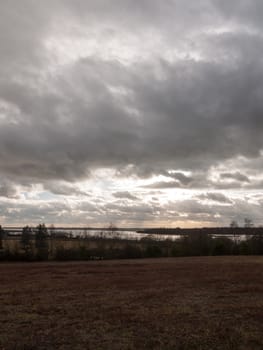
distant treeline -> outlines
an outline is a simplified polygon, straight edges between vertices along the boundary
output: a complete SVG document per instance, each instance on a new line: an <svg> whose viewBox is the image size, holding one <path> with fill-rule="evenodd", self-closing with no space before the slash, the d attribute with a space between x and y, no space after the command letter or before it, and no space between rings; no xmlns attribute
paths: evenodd
<svg viewBox="0 0 263 350"><path fill-rule="evenodd" d="M263 235L263 227L214 227L210 228L187 228L189 229L181 228L155 228L143 229L136 232L147 234L170 235L196 235L201 234L229 236L236 235L245 235L249 236L256 235Z"/></svg>
<svg viewBox="0 0 263 350"><path fill-rule="evenodd" d="M231 239L226 236L214 237L205 230L196 230L194 234L184 235L176 241L171 239L159 240L150 236L137 240L120 239L115 237L109 238L103 236L99 237L85 237L73 238L57 237L50 232L43 223L35 228L24 227L20 236L11 238L7 236L0 226L0 261L36 261L55 260L59 261L74 260L124 259L141 258L166 257L229 255L263 255L263 234L257 234L249 235L246 240Z"/></svg>

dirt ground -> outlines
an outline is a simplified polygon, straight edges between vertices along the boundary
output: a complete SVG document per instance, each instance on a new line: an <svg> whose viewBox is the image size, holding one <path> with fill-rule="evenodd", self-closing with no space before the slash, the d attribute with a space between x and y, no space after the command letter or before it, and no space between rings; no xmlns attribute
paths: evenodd
<svg viewBox="0 0 263 350"><path fill-rule="evenodd" d="M130 350L137 349L166 349L186 350L241 349L248 350L263 349L263 257L204 257L200 258L185 258L141 260L104 261L76 263L30 263L0 264L0 350L67 349L73 350L84 349Z"/></svg>

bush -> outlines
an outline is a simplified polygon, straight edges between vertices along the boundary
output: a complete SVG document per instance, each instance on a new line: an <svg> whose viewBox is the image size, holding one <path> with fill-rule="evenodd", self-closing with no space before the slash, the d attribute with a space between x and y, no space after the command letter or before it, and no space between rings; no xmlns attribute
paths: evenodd
<svg viewBox="0 0 263 350"><path fill-rule="evenodd" d="M140 248L131 244L127 244L124 248L122 252L123 258L131 259L142 258L142 252Z"/></svg>
<svg viewBox="0 0 263 350"><path fill-rule="evenodd" d="M54 259L55 257L55 260L63 261L76 260L89 260L91 255L91 253L84 247L80 247L79 249L75 249L71 248L70 249L66 249L62 247L60 247L56 249Z"/></svg>
<svg viewBox="0 0 263 350"><path fill-rule="evenodd" d="M48 235L46 226L44 224L40 224L39 226L38 224L37 230L35 236L35 246L37 251L36 256L38 260L48 260L49 254L48 239Z"/></svg>
<svg viewBox="0 0 263 350"><path fill-rule="evenodd" d="M232 240L226 237L221 237L213 239L212 250L212 255L229 255L234 253L235 248L236 244L234 244ZM238 253L238 250L236 250L235 255Z"/></svg>
<svg viewBox="0 0 263 350"><path fill-rule="evenodd" d="M160 246L156 245L148 245L145 252L146 256L147 257L152 258L161 257L163 255L162 252L162 248L161 250Z"/></svg>

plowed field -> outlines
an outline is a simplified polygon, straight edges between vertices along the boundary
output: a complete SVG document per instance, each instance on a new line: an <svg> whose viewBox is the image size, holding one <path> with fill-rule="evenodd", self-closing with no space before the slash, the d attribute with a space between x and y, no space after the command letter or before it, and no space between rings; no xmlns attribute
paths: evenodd
<svg viewBox="0 0 263 350"><path fill-rule="evenodd" d="M203 257L201 258L183 258L144 260L97 261L78 263L58 263L0 264L0 349L10 350L57 349L63 350L90 349L98 350L169 349L184 350L242 349L246 350L263 349L263 257Z"/></svg>

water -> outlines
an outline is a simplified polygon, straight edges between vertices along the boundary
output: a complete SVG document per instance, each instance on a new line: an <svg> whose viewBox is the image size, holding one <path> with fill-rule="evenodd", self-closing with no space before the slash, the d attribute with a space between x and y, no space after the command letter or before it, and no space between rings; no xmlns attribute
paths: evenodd
<svg viewBox="0 0 263 350"><path fill-rule="evenodd" d="M132 240L151 239L159 241L169 240L174 241L179 239L183 237L182 235L169 235L153 234L139 233L134 230L128 231L118 230L114 231L104 230L98 230L76 229L69 229L65 228L61 229L57 229L55 228L51 230L48 228L49 233L54 232L57 236L62 238L66 237L70 237L75 238L75 237L86 238L90 237L99 238L124 239ZM212 237L215 238L228 238L236 242L246 241L250 236L244 234L238 235L231 235L213 234ZM12 230L11 235L16 236L21 235L22 229L18 229Z"/></svg>
<svg viewBox="0 0 263 350"><path fill-rule="evenodd" d="M155 240L175 240L180 238L182 236L176 235L167 235L149 234L139 233L135 231L123 231L119 230L115 231L111 231L105 230L106 231L94 230L85 230L81 229L77 230L64 229L62 230L54 230L54 232L58 234L62 234L64 233L68 236L85 238L92 237L107 238L111 238L135 240L140 240L146 238L150 239L151 238Z"/></svg>

